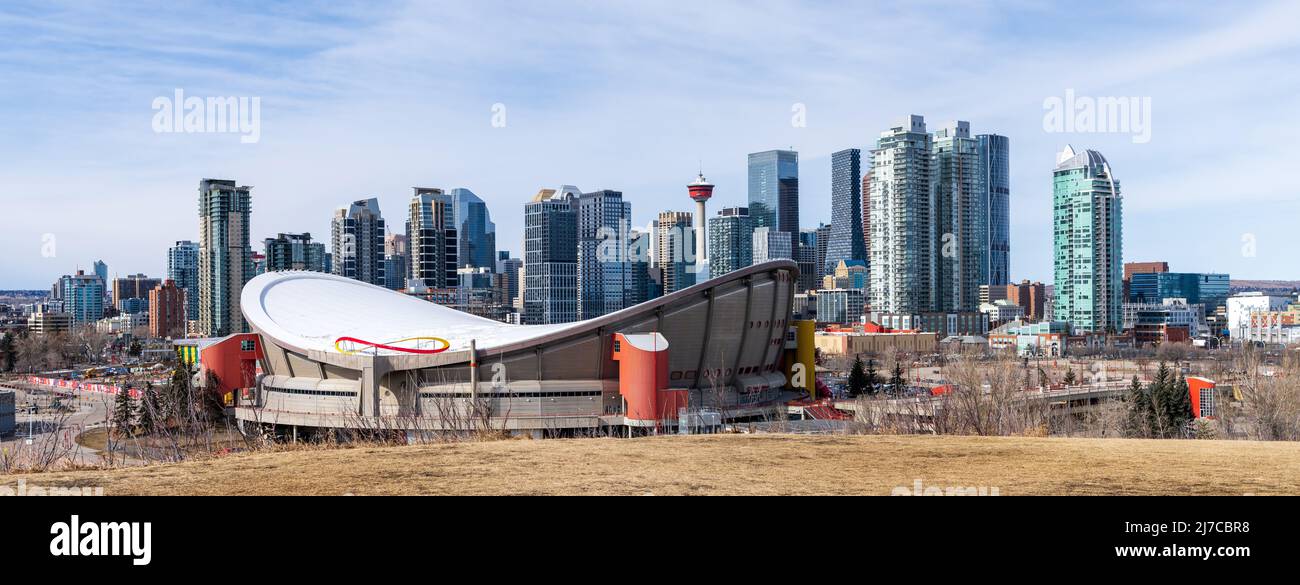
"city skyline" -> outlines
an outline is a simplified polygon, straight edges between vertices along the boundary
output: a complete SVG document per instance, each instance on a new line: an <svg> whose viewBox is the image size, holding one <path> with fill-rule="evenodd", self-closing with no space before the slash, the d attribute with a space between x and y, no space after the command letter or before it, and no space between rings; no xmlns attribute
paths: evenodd
<svg viewBox="0 0 1300 585"><path fill-rule="evenodd" d="M410 186L430 184L473 189L495 213L498 249L522 253L523 205L539 187L565 183L622 191L633 208L633 226L647 226L659 211L688 208L680 187L701 167L717 187L711 209L746 205L746 154L790 147L800 153L800 228L810 229L830 219L830 153L849 148L865 148L898 118L916 112L939 126L956 118L1011 138L1011 279L1052 281L1050 160L1067 144L1103 152L1122 169L1127 187L1125 260L1165 260L1183 270L1283 279L1300 274L1300 260L1289 254L1287 220L1300 211L1298 178L1275 171L1297 157L1296 146L1264 138L1300 130L1300 115L1288 107L1297 82L1270 74L1293 60L1299 43L1285 24L1300 16L1292 3L1256 4L1247 9L1213 6L1175 17L1137 6L1100 34L1085 27L1050 27L1052 11L1030 6L1009 26L988 8L773 6L766 14L722 19L726 7L599 6L580 21L594 33L530 44L529 51L569 57L565 70L542 67L512 40L527 28L577 15L542 5L516 9L518 20L485 17L500 7L486 5L345 7L301 16L198 8L171 11L88 9L53 26L39 4L6 8L0 27L21 59L0 61L0 71L13 81L0 105L15 129L0 140L0 166L9 212L26 219L0 234L0 288L42 289L57 277L105 258L114 274L165 274L167 246L198 237L191 192L198 177L232 177L255 187L251 239L256 242L279 233L327 233L330 211L340 203L376 195L383 209L401 210ZM234 135L154 133L150 102L179 88L194 96L255 96L262 99L260 141L247 145ZM1154 105L1150 142L1136 144L1129 133L1045 132L1043 101L1068 95L1149 97ZM892 64L891 42L924 23L938 40L909 53L906 64ZM317 39L295 42L268 40L311 19L327 23ZM725 42L713 47L670 41L704 27ZM1070 66L1083 51L1107 68L1105 80ZM764 46L752 32L768 21L790 23ZM202 20L218 24L182 38L173 23ZM1228 152L1204 136L1245 136L1244 147ZM1195 245L1169 245L1213 216L1213 229L1198 230ZM650 23L624 39L611 35L630 18ZM554 136L569 136L564 149L537 149ZM828 54L824 63L791 57L807 50ZM103 49L93 59L77 48L91 39ZM708 91L680 92L702 78L715 85ZM54 236L56 255L41 255L46 234ZM970 52L960 62L949 59L954 46ZM1032 64L1017 58L1028 50L1038 55ZM561 89L597 83L584 93ZM902 84L903 70L921 72Z"/></svg>

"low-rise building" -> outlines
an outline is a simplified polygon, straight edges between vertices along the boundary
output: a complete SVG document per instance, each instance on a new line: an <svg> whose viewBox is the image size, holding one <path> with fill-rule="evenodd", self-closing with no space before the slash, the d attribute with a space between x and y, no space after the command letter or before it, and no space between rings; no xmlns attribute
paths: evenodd
<svg viewBox="0 0 1300 585"><path fill-rule="evenodd" d="M953 336L983 336L989 332L989 319L987 314L980 312L961 312L945 313L941 312L913 313L908 314L874 311L870 313L870 321L892 330L910 330L939 333L941 338Z"/></svg>
<svg viewBox="0 0 1300 585"><path fill-rule="evenodd" d="M1241 340L1247 337L1247 329L1250 324L1250 317L1251 313L1278 311L1285 309L1293 300L1291 296L1268 294L1261 292L1247 292L1231 296L1227 300L1227 327L1229 336L1235 340Z"/></svg>
<svg viewBox="0 0 1300 585"><path fill-rule="evenodd" d="M1019 357L1058 357L1064 355L1069 336L1069 324L1065 322L1044 321L1035 323L1013 322L997 328L988 335L989 348L995 351L1014 350Z"/></svg>
<svg viewBox="0 0 1300 585"><path fill-rule="evenodd" d="M97 331L101 333L116 335L127 333L131 333L138 328L147 328L149 324L149 313L133 313L131 314L120 314L116 316L102 319L96 322L95 326Z"/></svg>
<svg viewBox="0 0 1300 585"><path fill-rule="evenodd" d="M1300 342L1300 304L1293 304L1284 310L1272 311L1252 312L1247 319L1245 328L1239 338L1243 341L1259 343L1288 345Z"/></svg>
<svg viewBox="0 0 1300 585"><path fill-rule="evenodd" d="M40 335L69 332L73 324L73 320L71 314L60 312L47 312L42 310L32 313L27 320L27 327L30 333Z"/></svg>
<svg viewBox="0 0 1300 585"><path fill-rule="evenodd" d="M863 314L864 304L864 290L850 288L848 289L839 289L819 290L816 294L816 314L819 321L827 323L850 324L859 322Z"/></svg>
<svg viewBox="0 0 1300 585"><path fill-rule="evenodd" d="M1124 321L1123 330L1133 332L1135 342L1139 345L1158 344L1169 341L1185 341L1205 334L1208 330L1205 320L1205 310L1201 304L1189 304L1183 298L1168 298L1158 303L1124 303L1123 308Z"/></svg>
<svg viewBox="0 0 1300 585"><path fill-rule="evenodd" d="M982 303L979 308L980 312L987 314L990 322L990 327L996 327L1014 321L1021 321L1025 320L1026 314L1024 307L1007 299L1003 299L988 303Z"/></svg>
<svg viewBox="0 0 1300 585"><path fill-rule="evenodd" d="M880 354L889 350L917 354L932 354L938 351L939 336L935 333L913 332L899 332L877 333L829 331L815 334L815 347L826 355L836 355Z"/></svg>

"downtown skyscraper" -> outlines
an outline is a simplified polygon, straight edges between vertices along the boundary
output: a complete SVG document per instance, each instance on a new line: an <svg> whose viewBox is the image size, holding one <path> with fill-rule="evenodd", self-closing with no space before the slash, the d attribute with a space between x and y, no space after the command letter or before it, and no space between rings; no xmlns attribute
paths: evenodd
<svg viewBox="0 0 1300 585"><path fill-rule="evenodd" d="M746 207L731 207L720 210L716 216L709 219L708 226L709 245L708 250L711 276L715 278L752 265L753 223Z"/></svg>
<svg viewBox="0 0 1300 585"><path fill-rule="evenodd" d="M972 136L968 122L956 121L930 134L922 116L912 115L882 134L872 154L872 168L861 184L869 190L869 208L860 215L871 237L864 247L869 260L869 304L874 312L914 314L925 313L977 313L980 287L989 283L995 264L1000 278L1006 278L1008 253L993 258L993 223L998 223L997 238L1006 252L1008 222L1007 138L995 135Z"/></svg>
<svg viewBox="0 0 1300 585"><path fill-rule="evenodd" d="M488 268L495 271L496 261L496 228L485 202L470 190L465 188L453 188L448 193L453 204L454 226L457 231L457 267Z"/></svg>
<svg viewBox="0 0 1300 585"><path fill-rule="evenodd" d="M377 198L356 200L348 206L338 208L334 214L331 225L332 272L337 275L380 286L385 286L384 244L385 224Z"/></svg>
<svg viewBox="0 0 1300 585"><path fill-rule="evenodd" d="M631 205L623 199L622 192L611 190L601 190L582 194L576 199L577 225L578 299L579 319L590 319L620 310L626 306L630 283L630 271L627 242L631 219Z"/></svg>
<svg viewBox="0 0 1300 585"><path fill-rule="evenodd" d="M985 194L988 222L987 267L984 271L983 283L995 286L1010 284L1010 196L1009 141L1007 137L995 134L981 134L976 136L981 179L983 183L982 189Z"/></svg>
<svg viewBox="0 0 1300 585"><path fill-rule="evenodd" d="M873 161L870 202L871 256L869 260L869 304L873 311L893 313L916 313L936 310L937 287L936 258L939 235L936 230L934 193L931 187L932 143L922 116L911 115L896 126L882 133L872 154Z"/></svg>
<svg viewBox="0 0 1300 585"><path fill-rule="evenodd" d="M434 288L454 288L459 282L458 274L460 241L455 218L455 202L452 196L437 188L414 187L408 210L406 226L407 245L409 252L407 263L407 271L409 279L418 281L419 286ZM496 259L492 259L489 268L494 267Z"/></svg>
<svg viewBox="0 0 1300 585"><path fill-rule="evenodd" d="M790 234L792 241L797 240L799 228L799 188L798 153L791 150L772 150L748 155L748 209L756 228L765 227Z"/></svg>
<svg viewBox="0 0 1300 585"><path fill-rule="evenodd" d="M248 331L241 309L240 298L243 287L254 275L249 229L251 210L251 187L239 186L232 180L202 179L199 188L199 305L198 326L201 334L208 337L217 337Z"/></svg>
<svg viewBox="0 0 1300 585"><path fill-rule="evenodd" d="M691 212L665 211L659 213L654 224L655 266L660 272L664 295L684 289L696 284L696 273L693 269L696 264L693 216Z"/></svg>
<svg viewBox="0 0 1300 585"><path fill-rule="evenodd" d="M968 122L958 121L935 132L932 136L932 185L935 195L934 217L938 251L935 261L936 303L935 310L944 312L975 311L979 306L979 285L984 284L988 247L988 219L987 202L978 154L978 141L971 136Z"/></svg>
<svg viewBox="0 0 1300 585"><path fill-rule="evenodd" d="M1069 322L1076 332L1119 332L1123 322L1122 200L1119 183L1114 177L1108 162L1098 151L1076 152L1070 145L1058 155L1058 163L1053 171L1054 218L1054 319Z"/></svg>
<svg viewBox="0 0 1300 585"><path fill-rule="evenodd" d="M842 260L866 260L866 248L862 226L861 193L862 179L861 151L857 149L847 149L832 153L831 192L832 216L830 237L822 263L818 268L820 274L831 273Z"/></svg>
<svg viewBox="0 0 1300 585"><path fill-rule="evenodd" d="M578 321L577 199L582 193L575 187L566 185L556 189L542 189L525 205L524 302L522 324L554 324Z"/></svg>

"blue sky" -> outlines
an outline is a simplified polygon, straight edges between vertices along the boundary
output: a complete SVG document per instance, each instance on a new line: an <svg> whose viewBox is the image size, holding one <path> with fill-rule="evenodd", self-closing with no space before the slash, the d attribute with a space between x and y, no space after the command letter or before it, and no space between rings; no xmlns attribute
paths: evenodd
<svg viewBox="0 0 1300 585"><path fill-rule="evenodd" d="M829 220L829 154L842 148L868 148L883 130L905 114L923 114L932 129L952 119L970 120L973 131L1007 134L1012 148L1012 276L1051 282L1051 172L1055 155L1067 143L1104 152L1124 187L1125 260L1167 260L1176 271L1227 271L1240 278L1300 278L1294 235L1300 208L1299 34L1300 3L1142 2L709 2L604 2L222 3L212 6L184 3L6 2L0 11L0 205L6 220L0 230L0 288L45 288L58 276L104 258L113 273L163 274L166 248L177 239L197 239L196 188L202 177L231 178L254 187L253 239L304 230L324 240L332 209L355 199L377 196L388 219L400 226L410 186L468 187L489 202L501 247L519 253L523 205L539 188L563 184L623 190L640 225L662 209L691 209L685 188L700 164L717 186L711 208L744 203L746 153L793 146L801 155L803 226ZM152 131L152 101L179 88L190 96L255 96L261 99L261 141L245 145L233 134L160 134ZM1046 132L1043 101L1069 89L1082 96L1151 97L1151 141L1136 145L1129 134ZM791 126L792 105L806 106L807 127ZM492 105L506 105L506 127L492 127ZM41 255L45 233L55 236L56 255ZM1243 237L1254 242L1255 255L1243 254Z"/></svg>

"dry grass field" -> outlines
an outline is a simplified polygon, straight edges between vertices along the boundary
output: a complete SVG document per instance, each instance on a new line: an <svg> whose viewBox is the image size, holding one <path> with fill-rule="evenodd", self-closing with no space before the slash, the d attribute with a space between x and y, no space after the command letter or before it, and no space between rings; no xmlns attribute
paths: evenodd
<svg viewBox="0 0 1300 585"><path fill-rule="evenodd" d="M470 495L531 494L727 494L750 495L799 494L889 494L897 486L911 487L918 478L926 486L996 486L1000 494L1300 494L1300 444L1233 441L1187 441L899 436L715 435L635 439L515 440L381 448L305 449L235 455L213 460L102 471L76 471L0 477L0 485L15 485L19 478L40 486L102 486L106 495L157 494L161 495L426 494Z"/></svg>

